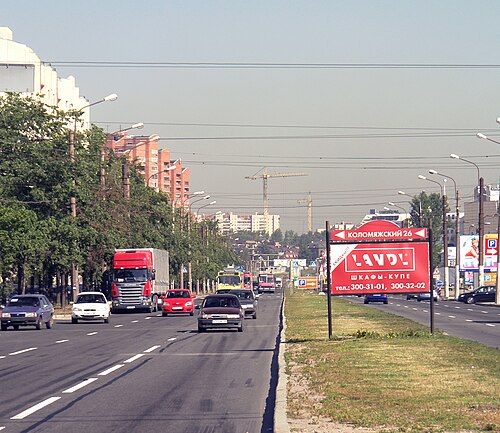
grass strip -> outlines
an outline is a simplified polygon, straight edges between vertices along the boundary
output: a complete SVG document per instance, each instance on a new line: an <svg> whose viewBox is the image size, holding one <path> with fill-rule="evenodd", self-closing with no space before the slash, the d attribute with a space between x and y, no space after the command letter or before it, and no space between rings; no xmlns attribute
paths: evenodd
<svg viewBox="0 0 500 433"><path fill-rule="evenodd" d="M285 308L287 348L285 354L288 374L299 386L289 387L288 413L292 417L325 417L337 422L384 431L415 432L500 431L500 362L499 351L474 342L447 336L440 333L430 334L428 328L407 319L336 297L332 300L333 338L328 340L327 305L326 296L305 292L287 292Z"/></svg>

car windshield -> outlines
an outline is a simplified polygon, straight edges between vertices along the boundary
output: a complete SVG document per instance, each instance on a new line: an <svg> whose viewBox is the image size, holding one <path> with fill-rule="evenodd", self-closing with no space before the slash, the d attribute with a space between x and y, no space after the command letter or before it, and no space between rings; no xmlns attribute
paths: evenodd
<svg viewBox="0 0 500 433"><path fill-rule="evenodd" d="M240 307L239 303L237 299L232 297L208 297L205 301L204 308L223 307L238 308Z"/></svg>
<svg viewBox="0 0 500 433"><path fill-rule="evenodd" d="M7 306L11 307L20 306L25 306L36 307L40 306L40 302L39 298L35 297L20 297L16 298L11 298Z"/></svg>
<svg viewBox="0 0 500 433"><path fill-rule="evenodd" d="M147 269L143 268L144 269L116 269L114 272L114 280L118 282L143 282L147 281Z"/></svg>
<svg viewBox="0 0 500 433"><path fill-rule="evenodd" d="M103 295L95 294L82 294L77 297L76 302L77 304L84 303L106 303L105 299Z"/></svg>
<svg viewBox="0 0 500 433"><path fill-rule="evenodd" d="M170 291L172 292L167 292L166 298L190 298L190 293L187 291Z"/></svg>
<svg viewBox="0 0 500 433"><path fill-rule="evenodd" d="M249 291L234 291L234 290L229 293L236 295L239 299L245 300L249 300L253 299L252 293Z"/></svg>

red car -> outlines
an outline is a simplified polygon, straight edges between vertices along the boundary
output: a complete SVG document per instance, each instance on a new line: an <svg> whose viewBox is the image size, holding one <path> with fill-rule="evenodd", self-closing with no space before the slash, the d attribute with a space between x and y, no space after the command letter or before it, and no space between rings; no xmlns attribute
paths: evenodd
<svg viewBox="0 0 500 433"><path fill-rule="evenodd" d="M163 305L162 316L167 316L168 314L179 313L189 313L192 317L194 314L194 300L195 296L188 290L182 289L171 289L173 290L168 290L163 298Z"/></svg>

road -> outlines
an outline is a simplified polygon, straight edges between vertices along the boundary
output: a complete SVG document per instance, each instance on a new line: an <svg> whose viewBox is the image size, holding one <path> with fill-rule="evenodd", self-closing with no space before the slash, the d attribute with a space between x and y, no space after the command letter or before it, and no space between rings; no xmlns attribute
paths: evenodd
<svg viewBox="0 0 500 433"><path fill-rule="evenodd" d="M112 316L109 324L85 322L74 325L68 320L58 320L53 329L37 331L30 328L0 332L0 385L2 390L0 404L0 429L2 433L27 432L172 432L207 433L230 432L273 432L273 425L281 301L282 294L262 295L259 301L258 319L245 319L244 332L215 330L197 334L196 317L182 316L164 318L156 313L118 314Z"/></svg>
<svg viewBox="0 0 500 433"><path fill-rule="evenodd" d="M455 301L440 301L434 304L434 327L450 335L476 341L487 346L500 348L500 308L493 305L485 304L470 305ZM385 305L381 303L369 303L368 307L373 307L408 318L419 323L430 326L430 306L428 301L417 302L416 300L408 300L398 295L389 296L389 303ZM363 304L363 297L349 297L352 302Z"/></svg>

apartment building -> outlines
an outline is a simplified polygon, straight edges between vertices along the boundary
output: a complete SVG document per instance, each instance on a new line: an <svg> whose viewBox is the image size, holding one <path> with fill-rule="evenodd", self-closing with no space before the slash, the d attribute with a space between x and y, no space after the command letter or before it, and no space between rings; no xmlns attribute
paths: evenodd
<svg viewBox="0 0 500 433"><path fill-rule="evenodd" d="M158 144L160 137L155 134L148 136L136 136L130 135L126 132L121 132L108 136L106 146L111 149L118 155L128 155L129 160L136 163L140 172L144 177L146 184L157 191L168 193L172 204L178 208L186 204L190 191L190 169L182 166L182 162L180 159L172 160L169 149L159 149Z"/></svg>
<svg viewBox="0 0 500 433"><path fill-rule="evenodd" d="M219 228L222 233L228 233L242 231L263 232L271 234L280 228L280 215L268 215L267 217L263 214L256 213L249 215L245 215L230 213L221 213L219 214L215 214L214 219L218 222Z"/></svg>

